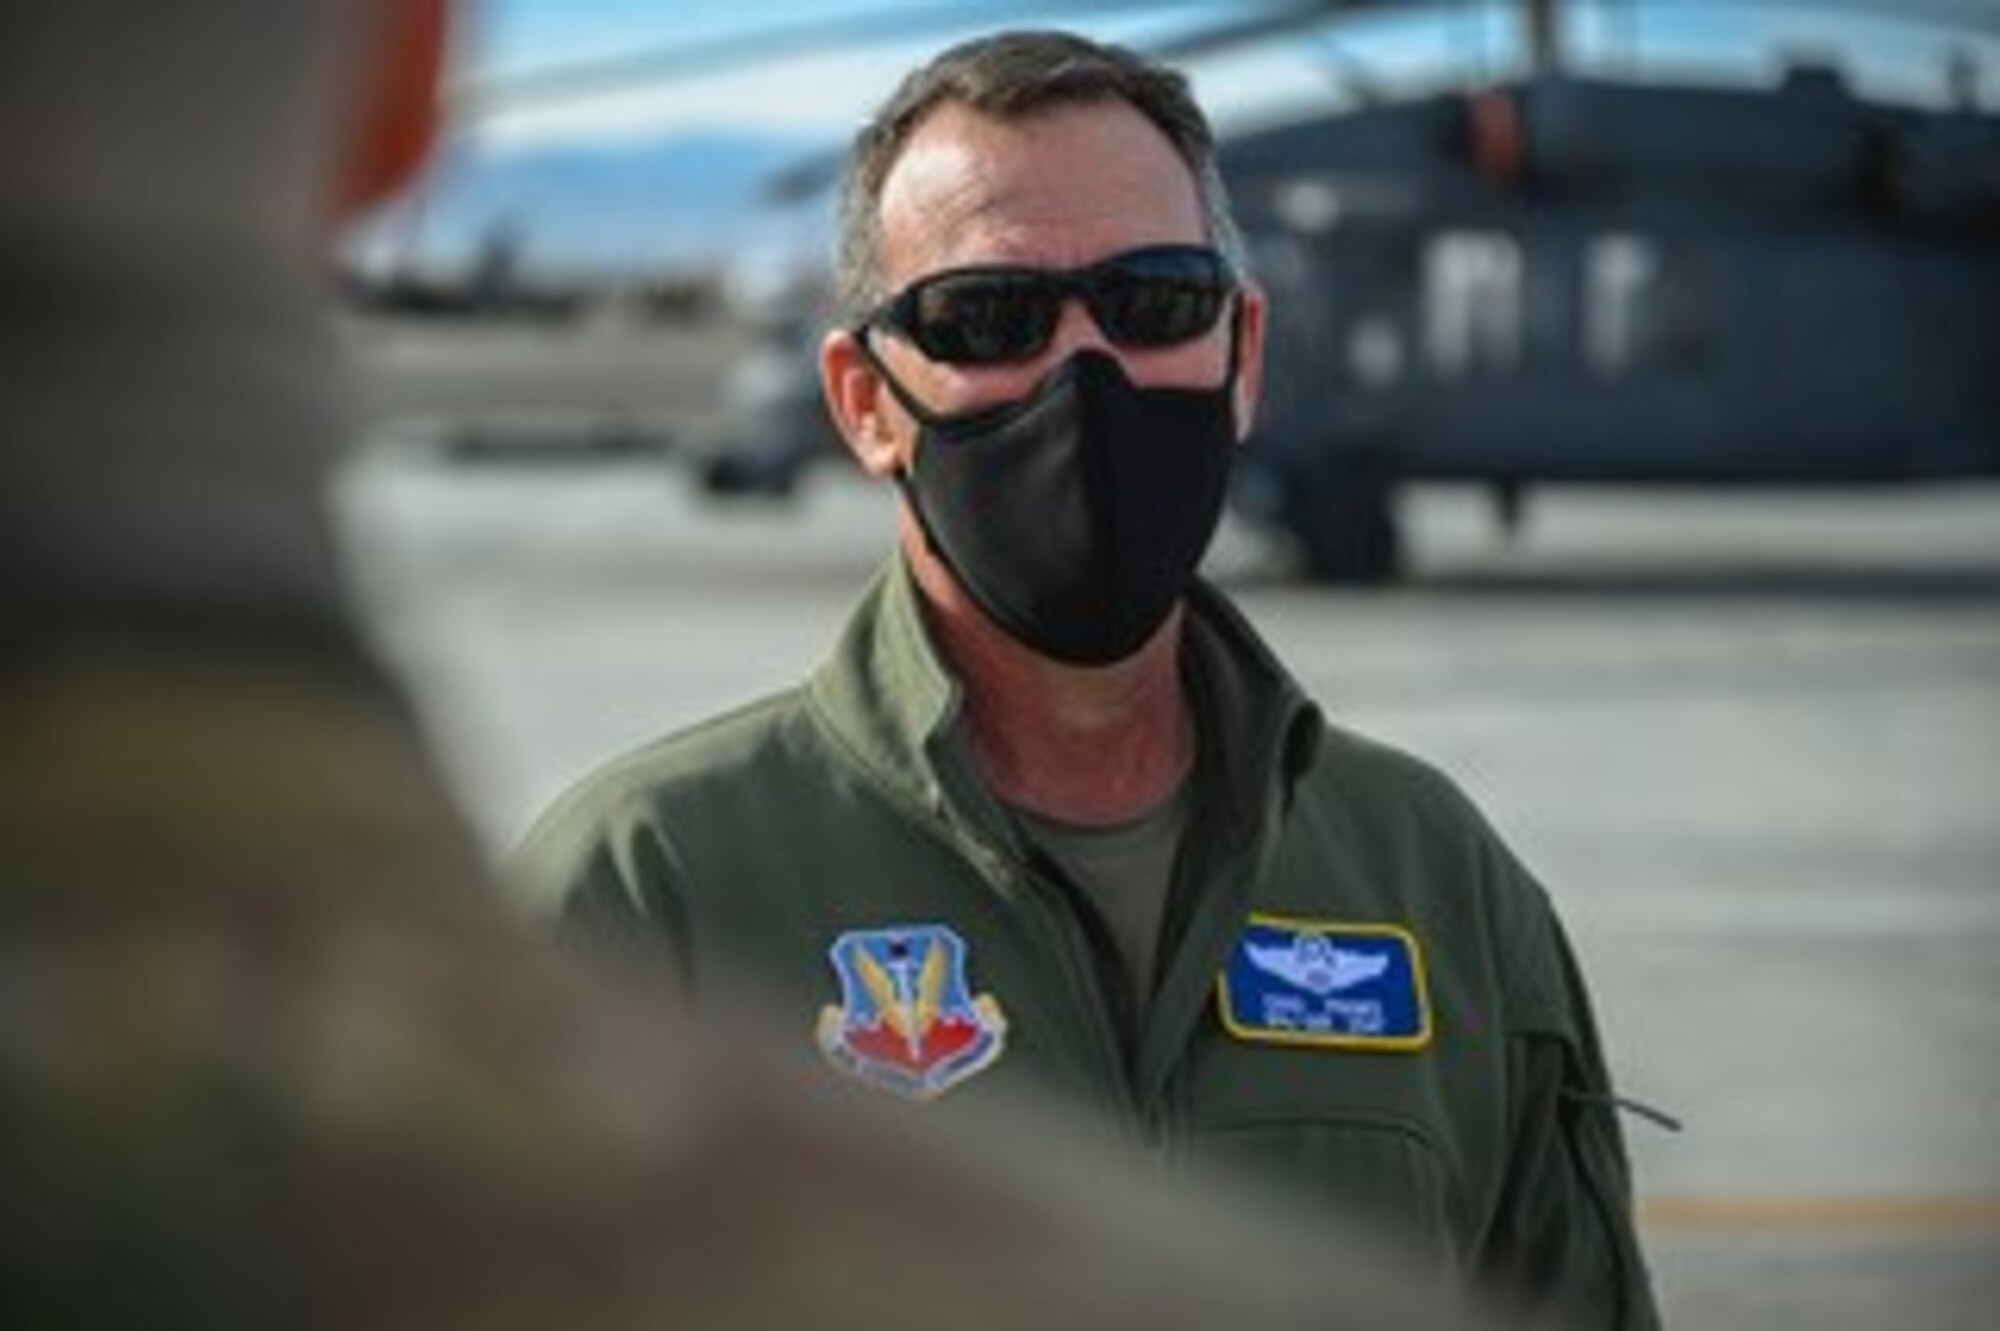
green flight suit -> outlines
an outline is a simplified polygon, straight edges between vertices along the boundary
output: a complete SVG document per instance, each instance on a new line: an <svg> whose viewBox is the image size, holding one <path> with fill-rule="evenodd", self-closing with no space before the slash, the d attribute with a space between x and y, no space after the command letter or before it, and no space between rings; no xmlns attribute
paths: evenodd
<svg viewBox="0 0 2000 1331"><path fill-rule="evenodd" d="M1463 1280L1507 1291L1562 1326L1647 1327L1658 1321L1631 1222L1626 1158L1584 986L1546 896L1456 788L1422 763L1328 725L1228 603L1206 585L1190 593L1184 666L1201 736L1194 800L1163 923L1158 980L1133 1042L1123 1041L1116 956L1106 935L975 778L957 720L960 692L929 643L913 582L899 560L871 588L829 662L802 686L614 761L564 797L531 832L514 867L531 905L592 944L659 950L705 1000L721 990L723 974L745 969L794 1012L804 1054L842 1021L845 979L831 952L851 932L941 926L962 944L962 991L998 1005L998 1050L938 1096L944 1112L1024 1088L1084 1102L1170 1165L1226 1160L1419 1244ZM1230 1031L1219 981L1254 914L1350 943L1377 930L1412 939L1426 1029L1423 1039L1291 1040L1256 1023Z"/></svg>

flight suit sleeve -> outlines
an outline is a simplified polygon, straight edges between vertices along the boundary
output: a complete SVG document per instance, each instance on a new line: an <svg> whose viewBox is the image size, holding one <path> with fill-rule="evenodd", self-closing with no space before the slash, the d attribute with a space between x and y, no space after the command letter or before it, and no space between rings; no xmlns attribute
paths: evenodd
<svg viewBox="0 0 2000 1331"><path fill-rule="evenodd" d="M1661 1324L1635 1228L1627 1153L1586 987L1569 942L1544 900L1521 954L1513 959L1517 1004L1508 1033L1508 1146L1500 1199L1480 1272L1504 1300L1517 1301L1528 1326L1581 1331L1649 1331Z"/></svg>
<svg viewBox="0 0 2000 1331"><path fill-rule="evenodd" d="M664 829L635 809L603 806L574 795L557 804L534 827L505 862L506 888L523 913L579 952L635 971L643 978L686 994L693 982L686 913L676 853Z"/></svg>

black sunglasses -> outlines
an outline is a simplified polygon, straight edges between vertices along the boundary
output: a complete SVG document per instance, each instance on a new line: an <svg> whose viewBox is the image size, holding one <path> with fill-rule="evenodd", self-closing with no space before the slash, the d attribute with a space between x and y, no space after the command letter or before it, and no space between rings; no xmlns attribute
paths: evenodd
<svg viewBox="0 0 2000 1331"><path fill-rule="evenodd" d="M1030 359L1048 346L1058 324L1064 302L1072 296L1082 299L1101 332L1115 345L1128 348L1162 348L1190 341L1213 329L1236 284L1227 262L1212 248L1188 245L1165 245L1130 250L1081 268L1065 270L1022 266L986 265L947 270L917 280L866 316L857 332L878 326L908 339L933 361L959 365L991 365Z"/></svg>

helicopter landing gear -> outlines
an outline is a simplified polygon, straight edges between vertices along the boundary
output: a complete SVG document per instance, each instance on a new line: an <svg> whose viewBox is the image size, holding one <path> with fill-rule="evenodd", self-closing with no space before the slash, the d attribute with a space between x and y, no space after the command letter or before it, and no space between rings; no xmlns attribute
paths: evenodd
<svg viewBox="0 0 2000 1331"><path fill-rule="evenodd" d="M1302 465L1286 488L1283 522L1298 540L1308 576L1316 582L1346 585L1381 585L1395 580L1401 570L1401 540L1394 507L1395 475L1385 453L1345 453Z"/></svg>
<svg viewBox="0 0 2000 1331"><path fill-rule="evenodd" d="M1495 516L1505 542L1511 546L1519 543L1526 516L1526 488L1518 478L1507 478L1494 483L1489 491Z"/></svg>

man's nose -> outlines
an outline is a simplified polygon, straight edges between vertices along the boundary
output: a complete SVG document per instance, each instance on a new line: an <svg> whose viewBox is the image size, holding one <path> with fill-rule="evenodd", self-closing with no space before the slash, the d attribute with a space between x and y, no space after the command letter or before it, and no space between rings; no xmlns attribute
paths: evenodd
<svg viewBox="0 0 2000 1331"><path fill-rule="evenodd" d="M1080 351L1087 349L1116 355L1118 350L1097 324L1086 303L1080 296L1072 292L1061 306L1057 325L1045 355L1053 363L1060 363Z"/></svg>

